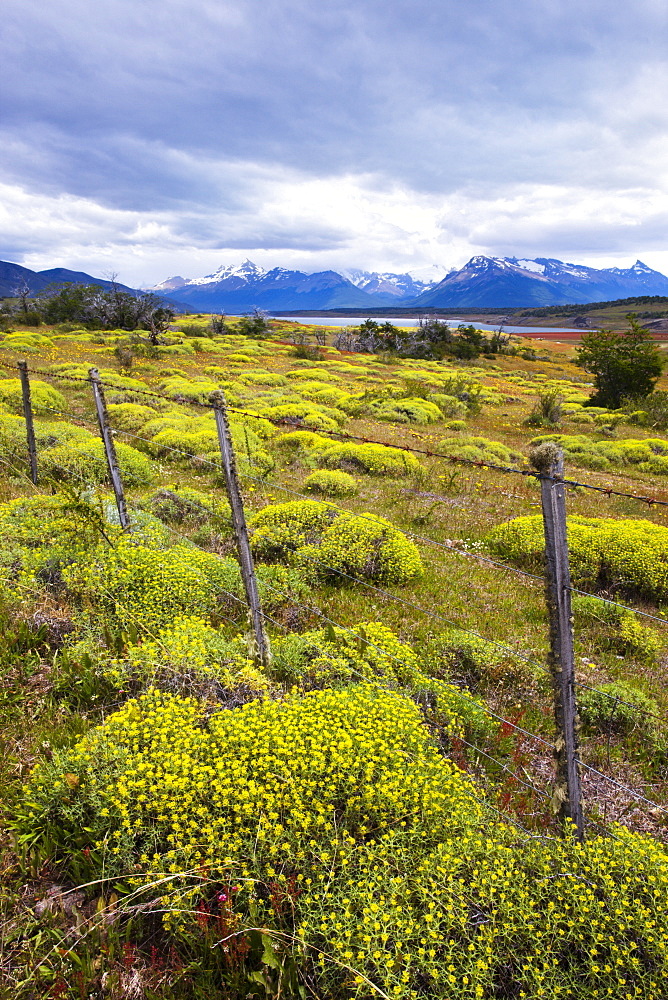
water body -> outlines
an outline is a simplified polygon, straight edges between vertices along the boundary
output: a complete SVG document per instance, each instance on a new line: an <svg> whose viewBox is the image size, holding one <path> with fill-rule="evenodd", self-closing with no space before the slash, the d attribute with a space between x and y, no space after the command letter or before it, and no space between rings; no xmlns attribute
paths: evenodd
<svg viewBox="0 0 668 1000"><path fill-rule="evenodd" d="M360 317L340 316L281 316L277 319L303 324L342 327L353 327L358 326L365 320ZM530 335L534 335L542 333L557 334L563 333L582 334L589 331L579 329L548 327L530 327L510 326L503 324L503 331L507 333ZM462 323L466 325L471 324L478 329L488 332L494 332L500 329L499 325L489 325L466 318L459 319L450 317L440 320L455 329ZM374 319L379 323L389 322L398 327L416 327L420 324L417 318L379 316L371 314L368 318Z"/></svg>

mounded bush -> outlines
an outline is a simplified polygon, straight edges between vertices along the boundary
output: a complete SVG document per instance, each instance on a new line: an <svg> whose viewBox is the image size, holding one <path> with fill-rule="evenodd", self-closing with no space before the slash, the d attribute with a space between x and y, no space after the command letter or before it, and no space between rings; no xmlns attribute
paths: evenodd
<svg viewBox="0 0 668 1000"><path fill-rule="evenodd" d="M260 408L259 413L266 418L296 424L301 423L316 430L335 432L347 419L347 414L330 407L319 406L318 404L306 402L293 402Z"/></svg>
<svg viewBox="0 0 668 1000"><path fill-rule="evenodd" d="M601 649L610 648L624 655L629 655L650 663L656 662L663 648L662 637L653 629L642 625L637 615L615 604L592 596L575 594L571 597L576 629L588 629L592 639Z"/></svg>
<svg viewBox="0 0 668 1000"><path fill-rule="evenodd" d="M610 468L614 466L634 466L641 472L658 475L668 475L668 441L658 438L610 440L595 441L584 435L555 435L543 435L532 440L531 444L536 445L546 441L554 441L562 448L566 459L579 466L599 470ZM604 423L610 422L606 417Z"/></svg>
<svg viewBox="0 0 668 1000"><path fill-rule="evenodd" d="M333 506L316 501L293 501L265 507L250 519L249 526L253 529L252 546L258 557L271 561L291 559L301 564L310 564L317 575L339 579L341 573L388 583L404 583L418 575L423 567L415 545L387 521L368 514L359 516L343 512Z"/></svg>
<svg viewBox="0 0 668 1000"><path fill-rule="evenodd" d="M654 744L660 736L655 716L661 716L660 706L655 700L629 683L618 681L601 684L597 690L580 689L578 693L578 710L583 723L588 729L601 733L616 733L625 736L635 733L640 740L649 740Z"/></svg>
<svg viewBox="0 0 668 1000"><path fill-rule="evenodd" d="M110 479L104 446L101 440L96 438L51 447L40 454L40 468L43 474L52 476L57 479L79 481L101 484L110 483ZM146 456L131 446L120 442L115 442L115 450L125 486L146 486L153 480L154 474L151 462Z"/></svg>
<svg viewBox="0 0 668 1000"><path fill-rule="evenodd" d="M665 600L668 596L668 528L643 520L600 518L587 518L574 515L567 518L567 530L572 578L575 585L593 589L615 588L625 593L634 594L656 601ZM486 537L487 548L494 554L517 563L527 568L540 571L543 564L544 542L542 516L536 515L517 518L496 527Z"/></svg>
<svg viewBox="0 0 668 1000"><path fill-rule="evenodd" d="M35 414L51 415L52 410L60 411L65 410L67 406L66 398L61 393L46 382L31 379L30 384L32 409ZM0 379L0 400L12 413L23 414L22 389L20 379L11 379Z"/></svg>
<svg viewBox="0 0 668 1000"><path fill-rule="evenodd" d="M439 422L442 418L443 414L437 405L422 398L413 399L412 398L387 400L369 406L369 412L375 419L395 422L425 424Z"/></svg>
<svg viewBox="0 0 668 1000"><path fill-rule="evenodd" d="M443 453L472 461L486 462L493 464L515 465L521 461L521 456L510 449L502 443L482 437L471 436L464 438L447 437L439 441L438 450Z"/></svg>
<svg viewBox="0 0 668 1000"><path fill-rule="evenodd" d="M356 480L350 474L337 470L320 470L309 475L304 481L303 485L305 489L331 496L348 496L356 493L358 489Z"/></svg>
<svg viewBox="0 0 668 1000"><path fill-rule="evenodd" d="M156 418L156 410L151 406L135 403L122 403L118 404L109 404L108 409L111 427L132 432L140 432L148 422Z"/></svg>
<svg viewBox="0 0 668 1000"><path fill-rule="evenodd" d="M567 987L575 1000L607 996L663 1000L668 969L665 911L668 906L668 853L657 841L618 828L613 839L592 837L583 845L572 839L521 838L510 828L486 819L477 786L439 751L413 702L367 683L335 691L320 691L282 701L256 700L240 708L212 714L208 703L152 692L127 703L70 749L59 750L32 770L14 825L19 834L41 845L59 860L87 865L86 878L138 872L129 879L135 906L159 898L166 932L184 940L206 970L222 930L244 944L239 960L218 972L233 990L256 983L268 966L250 928L263 927L277 967L307 974L317 996L366 998L379 993L404 1000L421 994L437 1000L490 998L513 994L559 1000Z"/></svg>
<svg viewBox="0 0 668 1000"><path fill-rule="evenodd" d="M413 475L421 472L422 468L417 458L409 452L387 446L375 444L330 443L327 448L319 447L313 450L312 455L317 464L331 468L351 469L365 472L372 475L392 476Z"/></svg>

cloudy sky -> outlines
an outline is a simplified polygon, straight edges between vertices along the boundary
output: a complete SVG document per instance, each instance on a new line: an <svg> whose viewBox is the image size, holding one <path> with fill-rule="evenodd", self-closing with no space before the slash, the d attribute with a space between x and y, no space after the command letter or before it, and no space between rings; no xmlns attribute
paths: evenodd
<svg viewBox="0 0 668 1000"><path fill-rule="evenodd" d="M37 269L61 265L146 286L174 274L193 277L247 257L265 266L407 270L429 265L460 266L473 254L548 256L600 266L632 264L637 258L668 273L668 7L664 0L636 0L627 6L604 0L252 0L48 0L5 0L2 6L2 112L0 122L0 257Z"/></svg>

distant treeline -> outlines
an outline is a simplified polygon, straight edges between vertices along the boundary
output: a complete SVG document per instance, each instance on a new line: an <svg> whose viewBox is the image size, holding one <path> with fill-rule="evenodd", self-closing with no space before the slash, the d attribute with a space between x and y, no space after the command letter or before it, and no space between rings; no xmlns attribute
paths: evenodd
<svg viewBox="0 0 668 1000"><path fill-rule="evenodd" d="M557 305L539 308L525 309L517 314L523 317L529 316L536 317L570 315L598 310L617 306L664 305L668 306L668 296L635 296L616 300L580 304L562 305Z"/></svg>
<svg viewBox="0 0 668 1000"><path fill-rule="evenodd" d="M532 317L567 316L616 306L665 305L668 309L668 296L636 296L616 300L587 303L577 303L539 307L506 306L492 307L426 307L422 308L391 306L369 309L339 307L335 309L271 311L271 315L279 318L283 316L316 317L334 316L355 318L368 316L370 311L377 317L413 318L423 316L477 316L484 315L497 316L501 314L507 317Z"/></svg>

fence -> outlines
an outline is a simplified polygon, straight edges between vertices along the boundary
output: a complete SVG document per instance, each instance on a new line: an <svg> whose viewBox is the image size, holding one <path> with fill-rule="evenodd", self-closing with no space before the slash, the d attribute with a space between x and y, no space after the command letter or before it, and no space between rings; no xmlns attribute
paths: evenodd
<svg viewBox="0 0 668 1000"><path fill-rule="evenodd" d="M550 650L547 666L530 656L469 629L462 629L505 650L509 654L549 672L552 683L556 738L554 744L486 708L486 713L519 736L554 752L555 780L551 796L476 745L461 741L495 763L532 792L551 799L564 828L569 820L579 840L584 837L585 821L581 781L582 772L594 775L617 789L668 814L668 809L639 792L582 761L579 753L576 686L591 690L649 716L653 714L587 684L576 685L571 603L571 593L586 593L571 586L566 535L566 486L575 485L611 495L637 499L645 503L668 505L668 501L615 491L563 478L563 458L553 446L536 455L534 469L528 470L468 459L335 431L337 437L388 446L461 463L539 480L546 550L545 573L542 577L479 554L466 552L414 532L407 532L414 538L455 555L476 559L516 574L530 583L544 583L550 632ZM216 421L223 473L230 505L245 598L226 592L227 596L246 605L252 630L252 654L265 666L271 661L271 649L264 622L286 627L262 610L238 478L267 485L260 478L237 473L227 411L256 419L262 415L226 405L223 393L216 393L208 403L192 403L213 412ZM39 469L32 414L29 373L86 384L92 389L100 436L102 440L122 530L132 530L104 392L106 383L92 367L88 379L28 369L26 362L19 362L31 483L38 485ZM319 564L328 570L444 624L463 628L432 609L428 609L334 567ZM265 583L269 588L309 613L369 644L368 639L324 614L320 608L308 607L282 591ZM621 608L666 624L663 620L637 609L617 604ZM133 389L133 393L165 399L171 398L149 390ZM333 503L329 505L356 517L374 519L371 515L356 513ZM274 483L270 486L294 496L308 498L303 494ZM46 407L61 416L79 420L75 414ZM149 445L151 441L131 432L120 432ZM168 450L193 460L193 454L173 448ZM295 422L277 419L270 422L294 427ZM378 646L379 651L395 659L392 653ZM462 691L461 698L477 704Z"/></svg>

